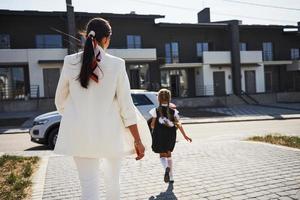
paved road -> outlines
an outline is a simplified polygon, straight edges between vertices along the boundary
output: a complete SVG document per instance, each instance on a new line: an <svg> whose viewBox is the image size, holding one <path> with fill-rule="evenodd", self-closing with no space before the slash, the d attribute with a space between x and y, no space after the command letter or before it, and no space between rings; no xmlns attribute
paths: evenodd
<svg viewBox="0 0 300 200"><path fill-rule="evenodd" d="M121 200L174 200L178 199L183 200L199 200L204 199L208 200L233 199L296 199L300 189L300 151L293 150L255 142L195 140L192 144L182 141L177 144L173 154L174 164L174 175L175 183L170 185L163 183L163 176L164 172L158 158L154 153L148 152L144 160L138 162L129 157L124 160L121 172ZM71 158L62 156L54 156L49 158L45 182L45 187L42 199L46 200L71 199L80 199L80 190L79 183L75 166ZM101 186L99 189L102 197L105 197L103 181L101 179ZM103 175L100 163L100 170Z"/></svg>
<svg viewBox="0 0 300 200"><path fill-rule="evenodd" d="M221 139L239 139L244 138L251 135L255 135L271 133L277 133L293 135L300 135L300 119L295 119L293 120L278 120L262 121L240 122L215 123L203 124L194 124L184 125L186 131L192 138L197 139L214 139L212 140ZM25 134L0 134L0 152L22 151L27 150L42 150L47 149L39 144L36 144L30 141L30 137L27 133ZM180 133L178 135L178 139L181 140L183 139Z"/></svg>
<svg viewBox="0 0 300 200"><path fill-rule="evenodd" d="M147 152L147 156L140 162L136 162L133 157L127 157L123 162L121 174L121 199L130 200L150 200L169 199L173 200L208 199L296 199L300 192L300 151L289 148L253 142L238 141L246 136L270 133L277 133L293 135L300 135L300 119L297 120L280 120L249 122L220 123L185 125L186 130L194 140L191 144L184 141L180 135L173 155L175 168L174 173L175 182L172 186L164 183L163 178L164 173L157 156L151 152ZM43 193L41 193L42 199L48 200L63 199L80 199L80 188L76 170L71 157L53 155L50 151L21 151L27 149L41 149L41 146L30 142L29 134L8 134L0 136L0 152L6 151L20 151L16 154L46 156L48 161L44 171L45 180L36 185L45 185ZM103 184L99 189L103 198L105 195Z"/></svg>
<svg viewBox="0 0 300 200"><path fill-rule="evenodd" d="M28 133L22 133L20 134L0 134L0 152L9 152L18 151L43 150L47 149L46 147L39 144L34 143L30 141L30 137Z"/></svg>

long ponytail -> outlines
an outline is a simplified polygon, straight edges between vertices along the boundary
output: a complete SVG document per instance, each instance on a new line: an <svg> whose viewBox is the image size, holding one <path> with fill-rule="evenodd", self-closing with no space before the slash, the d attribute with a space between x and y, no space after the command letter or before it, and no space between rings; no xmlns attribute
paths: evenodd
<svg viewBox="0 0 300 200"><path fill-rule="evenodd" d="M78 78L82 87L84 88L88 88L89 80L91 76L93 73L92 64L95 58L94 51L93 42L101 42L101 40L105 37L110 37L110 36L112 32L111 27L108 21L102 18L92 18L88 23L86 29L86 34L87 32L84 48L81 68L80 73ZM95 34L90 34L88 33L92 32Z"/></svg>
<svg viewBox="0 0 300 200"><path fill-rule="evenodd" d="M86 88L88 87L89 79L91 75L93 72L91 67L93 60L95 56L94 53L93 42L93 38L90 36L88 36L85 43L84 48L83 54L83 58L81 70L79 76L79 80L82 87Z"/></svg>

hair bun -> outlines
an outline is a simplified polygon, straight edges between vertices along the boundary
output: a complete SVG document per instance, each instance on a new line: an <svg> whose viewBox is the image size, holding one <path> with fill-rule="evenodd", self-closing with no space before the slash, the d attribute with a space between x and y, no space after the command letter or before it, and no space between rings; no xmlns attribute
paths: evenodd
<svg viewBox="0 0 300 200"><path fill-rule="evenodd" d="M88 37L95 37L95 32L92 30L91 30L88 35Z"/></svg>

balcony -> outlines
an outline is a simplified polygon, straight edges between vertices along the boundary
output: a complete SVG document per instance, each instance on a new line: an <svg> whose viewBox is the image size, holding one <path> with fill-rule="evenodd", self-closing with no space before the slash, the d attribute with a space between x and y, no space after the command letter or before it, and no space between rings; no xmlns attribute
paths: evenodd
<svg viewBox="0 0 300 200"><path fill-rule="evenodd" d="M231 52L229 51L206 51L208 52L203 52L203 64L216 65L216 66L221 65L230 66L231 64ZM244 66L254 65L256 66L260 64L258 63L262 63L262 55L261 51L241 51L240 54L241 65Z"/></svg>
<svg viewBox="0 0 300 200"><path fill-rule="evenodd" d="M287 71L300 71L300 60L294 60L293 59L292 64L288 64L287 67Z"/></svg>
<svg viewBox="0 0 300 200"><path fill-rule="evenodd" d="M147 49L143 48L144 49L108 49L107 52L112 55L123 58L124 60L129 61L153 61L157 60L156 50L155 48L151 48Z"/></svg>

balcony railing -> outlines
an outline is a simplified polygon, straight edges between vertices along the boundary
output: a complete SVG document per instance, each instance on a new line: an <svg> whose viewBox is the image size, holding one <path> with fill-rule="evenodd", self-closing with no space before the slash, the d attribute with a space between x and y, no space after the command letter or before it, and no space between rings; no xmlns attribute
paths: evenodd
<svg viewBox="0 0 300 200"><path fill-rule="evenodd" d="M0 100L18 100L35 99L41 98L40 97L39 85L30 85L29 91L25 91L27 90L23 87L14 87L4 86L0 87Z"/></svg>

